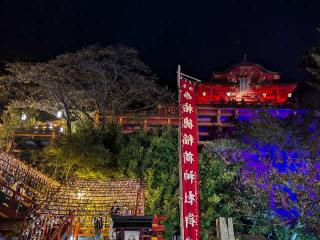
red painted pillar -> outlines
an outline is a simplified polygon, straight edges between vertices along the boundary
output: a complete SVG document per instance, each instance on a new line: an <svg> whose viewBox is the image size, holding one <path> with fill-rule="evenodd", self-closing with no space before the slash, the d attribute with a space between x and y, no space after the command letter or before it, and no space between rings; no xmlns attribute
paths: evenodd
<svg viewBox="0 0 320 240"><path fill-rule="evenodd" d="M74 236L74 240L78 240L78 237L80 230L81 225L80 222L77 222L75 228Z"/></svg>

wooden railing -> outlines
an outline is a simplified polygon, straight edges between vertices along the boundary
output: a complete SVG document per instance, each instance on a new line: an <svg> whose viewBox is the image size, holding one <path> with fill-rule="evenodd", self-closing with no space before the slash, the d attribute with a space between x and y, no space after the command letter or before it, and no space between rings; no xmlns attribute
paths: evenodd
<svg viewBox="0 0 320 240"><path fill-rule="evenodd" d="M73 215L69 215L65 220L56 230L52 235L50 238L50 240L61 240L63 236L67 237L68 240L72 233L72 226L74 218L74 216Z"/></svg>
<svg viewBox="0 0 320 240"><path fill-rule="evenodd" d="M152 227L153 236L156 236L158 240L162 240L164 239L163 234L165 230L164 222L167 220L167 217L163 216L154 216L153 220Z"/></svg>
<svg viewBox="0 0 320 240"><path fill-rule="evenodd" d="M35 202L30 198L29 197L24 195L20 192L16 190L15 190L8 186L2 181L0 181L0 185L1 189L0 194L0 214L4 217L8 217L12 218L17 217L24 217L31 208L36 206L36 202Z"/></svg>

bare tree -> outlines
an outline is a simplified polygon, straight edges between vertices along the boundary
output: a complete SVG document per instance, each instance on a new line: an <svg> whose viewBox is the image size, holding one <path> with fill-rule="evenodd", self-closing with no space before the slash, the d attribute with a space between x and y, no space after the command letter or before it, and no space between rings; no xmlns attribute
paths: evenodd
<svg viewBox="0 0 320 240"><path fill-rule="evenodd" d="M90 106L95 108L99 113L101 117L101 127L105 126L107 114L115 116L129 110L140 108L146 109L154 106L168 97L172 97L172 94L156 84L156 77L152 74L150 69L138 58L138 53L135 49L119 45L115 46L111 46L104 48L98 45L92 45L73 54L73 58L77 60L80 74L80 81L74 81L75 89L82 90L78 92L85 95L81 98L84 102L84 106Z"/></svg>
<svg viewBox="0 0 320 240"><path fill-rule="evenodd" d="M103 129L108 113L114 117L128 110L141 109L147 109L155 106L160 102L164 100L172 99L172 94L165 89L156 84L156 77L152 74L150 69L138 58L138 53L135 49L119 45L115 46L103 47L97 45L93 45L82 49L74 53L66 53L58 56L54 59L40 63L20 62L7 64L6 69L11 73L6 83L8 89L14 93L11 103L21 106L25 105L31 107L53 113L58 110L63 109L67 125L68 134L71 132L71 120L80 112L94 122L93 113L98 112L101 117L100 125Z"/></svg>
<svg viewBox="0 0 320 240"><path fill-rule="evenodd" d="M6 85L13 95L11 99L11 105L18 107L27 107L42 110L54 114L59 110L63 110L65 119L66 119L67 131L69 134L71 131L71 120L72 118L71 113L72 105L71 100L74 96L70 83L70 76L72 76L72 70L70 70L69 66L62 64L56 59L43 63L29 63L24 62L10 63L6 65L6 70L12 74L7 79Z"/></svg>

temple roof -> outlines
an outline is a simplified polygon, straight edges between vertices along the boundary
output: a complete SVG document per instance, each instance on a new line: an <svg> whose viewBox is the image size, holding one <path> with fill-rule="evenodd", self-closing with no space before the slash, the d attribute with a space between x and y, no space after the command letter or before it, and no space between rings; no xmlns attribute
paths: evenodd
<svg viewBox="0 0 320 240"><path fill-rule="evenodd" d="M279 72L274 72L267 69L261 65L257 63L249 61L250 60L244 59L242 60L238 63L235 64L229 68L225 71L223 72L229 72L233 69L240 66L240 67L243 66L247 66L254 67L258 69L260 69L264 72L270 73L279 74Z"/></svg>
<svg viewBox="0 0 320 240"><path fill-rule="evenodd" d="M245 59L241 61L241 62L234 65L230 68L225 71L221 72L214 72L213 75L213 79L216 80L225 80L229 82L235 82L240 78L250 78L260 83L268 81L279 80L280 78L280 73L271 71L256 63L249 61Z"/></svg>

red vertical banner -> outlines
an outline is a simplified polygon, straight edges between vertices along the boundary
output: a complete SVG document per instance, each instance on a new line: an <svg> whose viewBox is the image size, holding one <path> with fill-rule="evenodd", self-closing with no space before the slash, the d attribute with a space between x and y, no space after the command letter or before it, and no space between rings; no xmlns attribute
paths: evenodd
<svg viewBox="0 0 320 240"><path fill-rule="evenodd" d="M198 175L198 134L197 121L196 106L195 83L186 80L182 78L180 81L179 97L180 119L180 165L181 203L182 213L181 220L183 225L182 229L183 231L182 235L184 240L200 240L200 227L199 206Z"/></svg>

